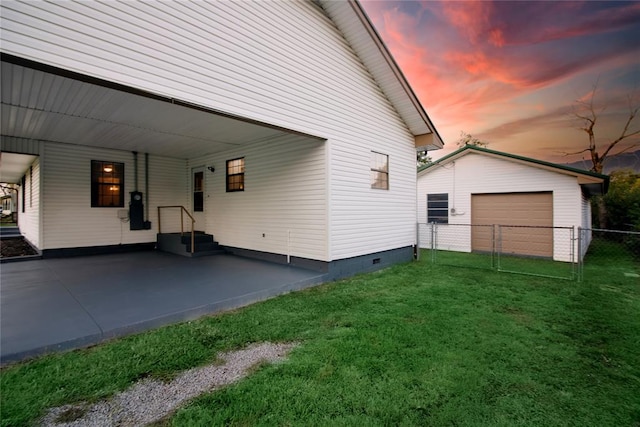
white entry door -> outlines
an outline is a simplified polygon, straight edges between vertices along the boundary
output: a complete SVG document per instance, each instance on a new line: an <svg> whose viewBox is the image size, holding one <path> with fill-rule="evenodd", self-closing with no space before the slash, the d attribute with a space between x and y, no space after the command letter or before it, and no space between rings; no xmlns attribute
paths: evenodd
<svg viewBox="0 0 640 427"><path fill-rule="evenodd" d="M192 168L192 174L191 185L192 191L191 204L192 202L191 212L195 220L195 230L200 231L205 231L206 226L205 211L205 201L206 197L205 192L205 167Z"/></svg>

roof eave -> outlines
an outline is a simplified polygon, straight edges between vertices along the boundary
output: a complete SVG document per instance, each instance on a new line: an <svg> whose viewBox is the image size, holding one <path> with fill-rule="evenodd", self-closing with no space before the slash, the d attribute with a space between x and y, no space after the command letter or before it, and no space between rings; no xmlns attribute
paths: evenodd
<svg viewBox="0 0 640 427"><path fill-rule="evenodd" d="M471 145L465 145L465 146L434 162L419 168L418 174L428 171L436 166L446 164L471 152L473 152L495 158L499 158L511 161L517 163L576 177L579 185L590 195L607 194L609 183L609 176L589 171L585 171L565 166L544 161L511 154Z"/></svg>
<svg viewBox="0 0 640 427"><path fill-rule="evenodd" d="M387 91L393 91L393 95L399 95L408 101L412 107L410 113L398 105L394 105L402 118L414 136L418 137L427 134L433 134L433 139L429 147L422 148L431 150L443 148L444 143L436 128L424 109L403 73L364 10L357 0L349 0L343 4L351 6L340 10L349 10L353 12L353 16L350 20L356 19L361 25L368 35L371 41L376 47L380 55L380 61L383 61L395 77L398 86L392 85L385 87L379 79L374 75L383 92L386 94L388 99L393 103L393 98ZM423 125L418 127L412 126L408 123L407 114L413 115L414 120L418 118ZM325 5L338 4L329 0L321 0L317 3L320 3L326 11ZM346 31L341 31L356 53L358 53ZM333 21L341 30L339 22Z"/></svg>

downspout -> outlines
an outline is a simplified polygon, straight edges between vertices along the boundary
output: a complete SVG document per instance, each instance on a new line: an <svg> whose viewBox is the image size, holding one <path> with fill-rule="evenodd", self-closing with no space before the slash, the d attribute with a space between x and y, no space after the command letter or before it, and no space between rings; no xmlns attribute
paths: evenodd
<svg viewBox="0 0 640 427"><path fill-rule="evenodd" d="M138 190L138 152L136 151L132 151L134 158L134 191L137 192Z"/></svg>
<svg viewBox="0 0 640 427"><path fill-rule="evenodd" d="M146 224L149 220L149 154L145 152L145 214L144 219Z"/></svg>

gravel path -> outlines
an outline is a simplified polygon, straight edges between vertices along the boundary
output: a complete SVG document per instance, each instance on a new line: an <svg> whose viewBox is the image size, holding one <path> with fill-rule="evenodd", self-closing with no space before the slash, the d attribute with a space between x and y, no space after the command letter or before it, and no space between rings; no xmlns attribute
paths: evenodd
<svg viewBox="0 0 640 427"><path fill-rule="evenodd" d="M244 349L220 354L219 357L226 362L222 365L210 365L185 371L172 381L167 383L149 379L142 380L127 390L117 394L108 400L91 405L68 405L51 409L43 420L42 425L59 427L64 426L74 427L107 426L141 426L158 420L168 415L185 402L201 394L234 382L246 376L249 369L263 361L272 362L284 359L291 349L298 345L294 343L282 344L262 343L252 345ZM67 422L56 422L62 418L74 420Z"/></svg>

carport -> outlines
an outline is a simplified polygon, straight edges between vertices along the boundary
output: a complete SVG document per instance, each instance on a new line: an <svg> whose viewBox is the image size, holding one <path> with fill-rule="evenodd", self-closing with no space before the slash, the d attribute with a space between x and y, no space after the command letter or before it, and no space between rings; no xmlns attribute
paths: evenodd
<svg viewBox="0 0 640 427"><path fill-rule="evenodd" d="M319 272L229 255L220 255L212 257L190 258L154 251L83 257L36 260L1 264L1 313L0 324L1 350L0 359L3 364L45 353L83 347L110 339L239 307L291 291L300 289L323 282L327 277Z"/></svg>
<svg viewBox="0 0 640 427"><path fill-rule="evenodd" d="M206 207L218 202L202 184L221 177L226 171L225 161L233 157L243 157L249 148L264 144L261 153L267 153L272 142L295 139L291 146L322 143L325 139L233 113L240 110L228 105L225 111L215 109L210 99L198 98L188 80L180 81L182 99L167 95L167 88L154 85L134 87L119 83L116 75L109 80L1 53L1 134L3 168L11 162L17 163L5 181L18 184L30 212L24 212L24 200L21 211L25 220L20 225L22 234L45 255L50 251L95 247L155 243L155 232L180 231L179 215L164 210L163 230L158 230L159 216L157 206L182 205L196 220L196 230L212 233L212 214ZM136 199L144 204L144 226L136 226L122 233L121 224L131 216L131 212L117 212L118 208L125 211L134 192L140 192ZM101 190L115 196L116 203L98 202ZM235 150L241 152L216 161L217 175L211 158ZM257 164L262 162L258 155L249 159ZM97 169L115 175L99 176ZM196 203L197 196L206 200Z"/></svg>

